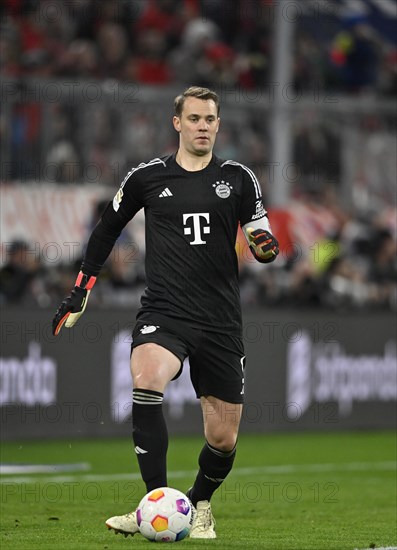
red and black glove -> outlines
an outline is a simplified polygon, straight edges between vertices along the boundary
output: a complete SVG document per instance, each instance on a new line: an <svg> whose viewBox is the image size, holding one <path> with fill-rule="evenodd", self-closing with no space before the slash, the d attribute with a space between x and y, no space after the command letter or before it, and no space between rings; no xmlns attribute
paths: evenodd
<svg viewBox="0 0 397 550"><path fill-rule="evenodd" d="M262 263L269 263L275 260L279 252L279 244L277 240L269 231L262 229L247 228L246 233L249 240L250 249L257 260Z"/></svg>
<svg viewBox="0 0 397 550"><path fill-rule="evenodd" d="M78 321L79 317L83 314L86 307L90 292L96 281L96 277L86 275L80 271L77 277L74 288L69 296L63 300L54 317L52 323L52 331L54 335L58 335L63 325L67 328L71 328Z"/></svg>

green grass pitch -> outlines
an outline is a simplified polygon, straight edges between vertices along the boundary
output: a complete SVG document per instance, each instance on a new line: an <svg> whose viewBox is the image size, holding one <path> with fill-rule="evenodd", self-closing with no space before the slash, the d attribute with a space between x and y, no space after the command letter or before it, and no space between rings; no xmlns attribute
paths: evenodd
<svg viewBox="0 0 397 550"><path fill-rule="evenodd" d="M211 541L184 540L178 543L178 548L204 549L344 550L397 547L396 520L396 435L389 432L355 433L312 433L241 435L234 470L213 497L213 509L217 522L218 539ZM1 475L1 531L0 546L1 550L106 549L150 549L152 544L138 535L126 538L107 530L103 522L109 516L129 512L136 506L145 491L138 474L137 465L130 440L74 440L18 442L2 443L1 463L90 463L90 470L83 472ZM191 486L202 439L192 438L171 438L168 457L169 485L184 491Z"/></svg>

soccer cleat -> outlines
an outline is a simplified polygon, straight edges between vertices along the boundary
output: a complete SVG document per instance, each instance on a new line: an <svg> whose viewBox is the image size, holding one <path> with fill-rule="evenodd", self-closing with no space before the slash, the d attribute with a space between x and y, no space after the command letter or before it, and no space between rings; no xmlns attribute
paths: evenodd
<svg viewBox="0 0 397 550"><path fill-rule="evenodd" d="M111 517L105 522L108 529L113 529L115 532L115 534L121 533L126 537L129 535L133 536L140 531L139 530L136 518L136 511L134 511L124 515Z"/></svg>
<svg viewBox="0 0 397 550"><path fill-rule="evenodd" d="M203 500L205 501L198 501L196 506L195 511L192 528L190 534L190 538L203 539L215 539L216 535L214 527L215 527L215 521L211 509L211 505L209 501Z"/></svg>

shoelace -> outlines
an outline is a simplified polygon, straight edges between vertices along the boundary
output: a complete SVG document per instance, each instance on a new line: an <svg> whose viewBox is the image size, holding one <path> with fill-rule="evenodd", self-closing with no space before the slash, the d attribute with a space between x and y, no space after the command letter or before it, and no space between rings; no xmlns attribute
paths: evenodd
<svg viewBox="0 0 397 550"><path fill-rule="evenodd" d="M200 510L200 512L198 512L198 523L196 527L198 529L203 531L208 529L211 525L215 525L215 521L212 515L212 513L210 507L208 507L208 508Z"/></svg>

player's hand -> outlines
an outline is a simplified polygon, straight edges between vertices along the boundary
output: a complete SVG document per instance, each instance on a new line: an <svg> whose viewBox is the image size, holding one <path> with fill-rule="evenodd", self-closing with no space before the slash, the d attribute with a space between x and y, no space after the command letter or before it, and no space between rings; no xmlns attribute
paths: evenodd
<svg viewBox="0 0 397 550"><path fill-rule="evenodd" d="M58 335L63 325L67 328L71 328L78 320L85 310L90 292L96 281L96 277L90 277L80 272L76 280L75 286L70 295L62 301L52 321L52 329L53 335Z"/></svg>
<svg viewBox="0 0 397 550"><path fill-rule="evenodd" d="M277 240L269 231L262 229L247 228L246 232L249 240L250 247L256 259L262 263L269 263L275 260L279 252L279 244Z"/></svg>

